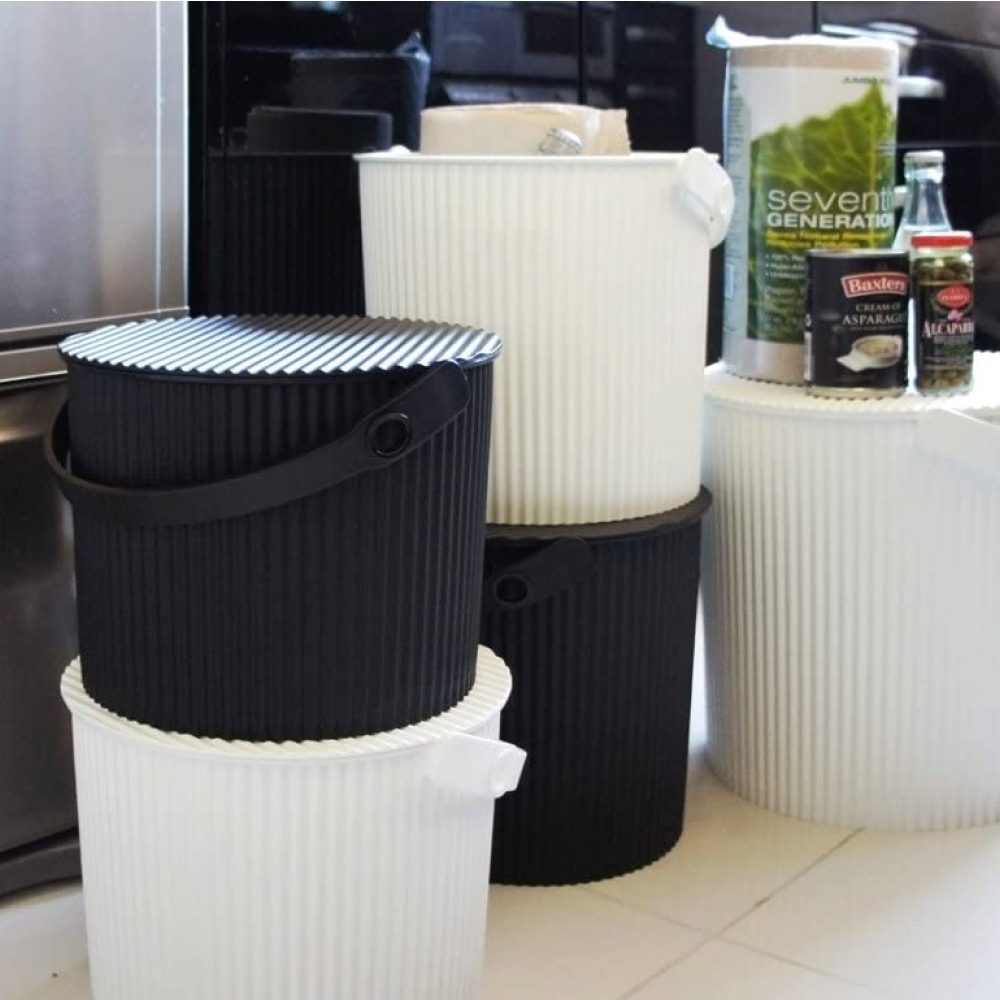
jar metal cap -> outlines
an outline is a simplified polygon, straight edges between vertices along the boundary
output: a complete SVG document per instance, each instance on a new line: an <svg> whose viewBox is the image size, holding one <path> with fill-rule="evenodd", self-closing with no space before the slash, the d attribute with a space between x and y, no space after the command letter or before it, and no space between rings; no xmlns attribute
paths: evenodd
<svg viewBox="0 0 1000 1000"><path fill-rule="evenodd" d="M911 164L922 166L927 165L940 165L944 163L945 157L944 151L939 149L931 149L927 150L915 150L907 151L904 155L904 163Z"/></svg>
<svg viewBox="0 0 1000 1000"><path fill-rule="evenodd" d="M911 246L918 249L925 248L964 248L971 247L974 241L971 233L967 231L951 231L949 232L940 232L916 234L911 237Z"/></svg>

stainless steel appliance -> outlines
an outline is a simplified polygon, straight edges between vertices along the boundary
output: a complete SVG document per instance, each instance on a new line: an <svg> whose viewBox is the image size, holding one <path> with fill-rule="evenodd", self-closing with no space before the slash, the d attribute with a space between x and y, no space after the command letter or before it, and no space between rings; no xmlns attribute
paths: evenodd
<svg viewBox="0 0 1000 1000"><path fill-rule="evenodd" d="M69 717L58 696L59 675L76 650L71 537L68 514L44 466L40 444L51 416L63 397L63 374L54 346L64 334L119 319L186 313L187 108L186 5L181 2L50 4L0 3L0 220L0 578L0 894L78 872Z"/></svg>

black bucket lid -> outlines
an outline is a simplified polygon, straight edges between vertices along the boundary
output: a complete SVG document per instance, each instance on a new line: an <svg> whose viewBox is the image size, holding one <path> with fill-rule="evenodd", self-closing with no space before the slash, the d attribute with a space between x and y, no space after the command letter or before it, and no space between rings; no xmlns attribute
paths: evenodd
<svg viewBox="0 0 1000 1000"><path fill-rule="evenodd" d="M71 335L58 346L65 361L155 376L207 379L248 379L319 378L428 368L438 362L451 361L466 369L494 361L502 346L497 335L469 327L431 322L363 317L294 316L216 316L142 321Z"/></svg>

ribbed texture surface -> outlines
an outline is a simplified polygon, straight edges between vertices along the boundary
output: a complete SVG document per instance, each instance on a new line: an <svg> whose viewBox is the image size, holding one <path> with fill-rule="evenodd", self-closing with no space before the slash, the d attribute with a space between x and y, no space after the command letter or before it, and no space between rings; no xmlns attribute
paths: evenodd
<svg viewBox="0 0 1000 1000"><path fill-rule="evenodd" d="M74 727L91 982L94 1000L347 1000L476 1000L480 995L493 798L455 791L437 780L445 740L399 752L366 756L298 757L294 751L262 760L219 753L198 756L121 723L94 706L82 711L78 694L68 693ZM493 713L468 733L495 738L507 685L498 683L504 667L493 660Z"/></svg>
<svg viewBox="0 0 1000 1000"><path fill-rule="evenodd" d="M684 527L628 540L588 541L597 560L593 574L546 600L517 610L485 612L481 637L506 660L514 677L513 696L502 720L502 737L526 749L528 758L519 789L498 803L491 874L494 882L521 884L568 884L617 876L651 863L673 847L682 830L699 557L700 519ZM519 560L542 546L493 536L487 541L487 565L497 569Z"/></svg>
<svg viewBox="0 0 1000 1000"><path fill-rule="evenodd" d="M1000 510L999 482L926 455L918 446L918 413L936 405L970 407L977 398L868 404L811 400L800 390L741 383L715 369L708 375L706 413L706 482L716 498L705 532L704 580L710 757L720 777L738 793L765 807L822 823L908 830L950 828L1000 820L999 670ZM993 391L993 417L1000 415L1000 397Z"/></svg>
<svg viewBox="0 0 1000 1000"><path fill-rule="evenodd" d="M208 311L221 313L310 312L330 314L364 314L365 308L363 284L357 166L350 154L240 153L215 153L209 155L208 185L210 202L209 227L206 235L208 276L204 287Z"/></svg>
<svg viewBox="0 0 1000 1000"><path fill-rule="evenodd" d="M472 685L479 611L492 367L485 365L467 371L472 396L466 410L418 448L387 468L354 476L331 489L283 507L213 523L171 527L134 526L75 512L79 631L87 689L101 704L129 718L189 733L256 740L317 739L376 732L425 719L454 705ZM335 379L251 382L148 378L71 362L69 375L72 454L77 473L97 482L138 486L198 482L245 473L335 439L414 380L421 372Z"/></svg>
<svg viewBox="0 0 1000 1000"><path fill-rule="evenodd" d="M64 670L60 686L62 699L76 717L85 718L115 732L177 754L191 754L207 759L235 758L243 762L328 760L397 752L424 746L456 734L476 731L491 721L510 696L511 674L503 661L487 647L478 646L475 657L475 683L467 695L452 708L429 719L408 726L355 737L327 740L283 741L258 741L230 740L162 730L127 719L100 706L84 688L80 660L76 659Z"/></svg>
<svg viewBox="0 0 1000 1000"><path fill-rule="evenodd" d="M407 157L362 160L361 193L367 307L371 311L484 325L502 336L508 351L498 363L488 519L505 524L566 524L616 520L660 512L690 501L698 494L700 474L701 374L704 357L709 249L706 231L678 204L675 156L600 162L601 158L537 158L537 162L446 162Z"/></svg>
<svg viewBox="0 0 1000 1000"><path fill-rule="evenodd" d="M222 316L143 321L106 327L69 337L60 344L60 352L66 360L149 373L184 376L203 375L237 378L259 376L312 376L425 368L441 361L455 361L464 367L490 362L500 351L499 337L484 331L440 323L366 317L300 316Z"/></svg>
<svg viewBox="0 0 1000 1000"><path fill-rule="evenodd" d="M811 395L800 386L785 385L735 376L728 373L721 363L706 370L706 390L713 398L730 406L744 408L749 412L761 412L761 408L769 412L788 414L793 418L817 416L827 419L868 421L872 417L909 414L913 417L942 407L963 412L972 412L996 410L1000 396L1000 353L976 352L974 367L975 377L971 392L939 397L919 394L913 389L898 397L838 399Z"/></svg>

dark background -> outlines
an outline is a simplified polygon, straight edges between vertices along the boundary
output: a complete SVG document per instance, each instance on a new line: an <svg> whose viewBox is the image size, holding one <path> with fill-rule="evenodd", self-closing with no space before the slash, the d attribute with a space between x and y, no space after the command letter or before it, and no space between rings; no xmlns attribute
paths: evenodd
<svg viewBox="0 0 1000 1000"><path fill-rule="evenodd" d="M430 105L512 101L566 101L627 108L634 149L678 150L697 145L720 151L725 54L704 44L705 31L720 12L737 30L777 36L855 26L876 31L881 23L905 27L913 37L907 72L942 81L944 98L900 102L899 150L935 146L946 149L946 200L953 225L976 232L978 323L981 346L1000 347L1000 194L1000 3L868 2L641 3L255 3L192 3L191 8L191 305L196 314L204 307L204 250L208 227L219 224L205 195L206 152L239 142L249 109L260 104L292 105L291 68L294 53L324 50L388 51L417 30L431 59ZM714 289L709 356L719 355L719 288Z"/></svg>

